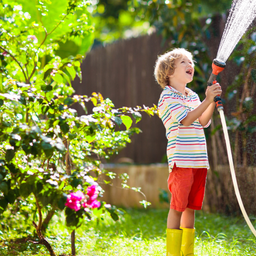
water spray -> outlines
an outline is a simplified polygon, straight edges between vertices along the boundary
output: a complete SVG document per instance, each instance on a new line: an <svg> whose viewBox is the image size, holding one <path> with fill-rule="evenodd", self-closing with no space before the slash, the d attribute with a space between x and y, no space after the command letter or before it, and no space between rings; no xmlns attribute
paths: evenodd
<svg viewBox="0 0 256 256"><path fill-rule="evenodd" d="M208 81L207 84L209 86L216 83L216 79L218 74L223 71L226 65L226 61L245 32L255 18L256 16L256 0L233 0L228 19L225 27L217 54L217 58L213 60L212 67L212 72ZM236 177L229 137L225 117L222 102L220 97L216 96L214 100L216 104L217 110L219 111L226 145L231 175L237 200L245 220L250 229L256 238L256 231L249 218L244 207L239 190Z"/></svg>

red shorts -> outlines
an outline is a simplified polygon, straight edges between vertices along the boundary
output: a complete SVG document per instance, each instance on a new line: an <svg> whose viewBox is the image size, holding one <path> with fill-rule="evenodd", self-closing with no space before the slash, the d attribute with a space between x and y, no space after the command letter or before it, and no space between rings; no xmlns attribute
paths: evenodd
<svg viewBox="0 0 256 256"><path fill-rule="evenodd" d="M170 208L178 211L183 212L187 208L197 210L201 210L205 192L206 179L207 173L207 168L182 168L174 166L172 171L169 175L168 182L168 186L171 193L172 194Z"/></svg>

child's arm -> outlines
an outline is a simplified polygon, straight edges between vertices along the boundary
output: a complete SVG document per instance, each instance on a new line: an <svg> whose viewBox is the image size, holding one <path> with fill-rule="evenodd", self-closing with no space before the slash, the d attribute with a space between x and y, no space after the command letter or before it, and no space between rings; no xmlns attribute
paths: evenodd
<svg viewBox="0 0 256 256"><path fill-rule="evenodd" d="M202 126L206 126L210 120L215 109L215 102L213 102L213 104L212 102L199 118L199 121Z"/></svg>
<svg viewBox="0 0 256 256"><path fill-rule="evenodd" d="M206 92L206 97L204 101L195 109L191 111L189 111L187 115L181 122L184 126L188 126L192 124L197 118L203 127L204 126L209 122L215 107L214 98L216 96L221 95L222 91L220 85L217 83L210 86L208 86Z"/></svg>

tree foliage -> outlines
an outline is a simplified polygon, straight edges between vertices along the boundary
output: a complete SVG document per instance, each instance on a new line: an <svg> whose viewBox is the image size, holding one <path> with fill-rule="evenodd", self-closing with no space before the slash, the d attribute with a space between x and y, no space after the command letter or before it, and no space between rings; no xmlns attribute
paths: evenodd
<svg viewBox="0 0 256 256"><path fill-rule="evenodd" d="M97 41L102 43L111 42L118 39L141 35L160 28L159 32L163 35L168 35L168 30L173 28L173 21L175 23L184 22L184 18L186 18L186 25L189 25L191 21L190 16L203 18L210 17L216 13L220 14L224 13L225 14L230 7L232 0L228 0L217 2L212 0L208 1L204 1L198 0L194 1L186 0L154 0L150 1L132 0L127 1L121 0L116 1L110 0L98 0L93 9L93 19L96 29L95 37ZM167 31L162 30L160 27L165 27Z"/></svg>

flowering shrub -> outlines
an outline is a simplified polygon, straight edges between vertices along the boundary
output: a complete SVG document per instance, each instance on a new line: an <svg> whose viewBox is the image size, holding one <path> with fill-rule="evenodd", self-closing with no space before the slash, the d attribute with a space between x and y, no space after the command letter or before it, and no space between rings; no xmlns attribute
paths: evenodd
<svg viewBox="0 0 256 256"><path fill-rule="evenodd" d="M25 205L24 216L33 216L33 223L38 237L30 240L35 243L45 245L51 256L57 255L43 234L55 212L65 210L66 225L72 230L78 227L85 219L92 217L92 209L101 207L110 214L113 219L118 219L118 210L113 206L108 205L104 202L100 202L96 199L102 195L96 179L104 172L108 176L108 171L101 169L101 159L107 159L129 143L131 135L141 131L137 128L132 126L132 115L137 122L141 117L140 112L145 112L152 116L154 110L145 108L127 108L115 109L111 99L104 99L100 93L94 93L90 96L75 95L71 82L76 77L81 78L80 64L84 57L79 54L62 58L57 52L61 53L61 45L73 42L79 50L87 48L92 29L87 9L89 2L81 0L40 0L37 5L29 1L23 1L25 6L23 11L21 4L11 0L3 0L0 4L1 25L0 67L2 74L0 80L0 215L7 212L12 207L16 207L14 211L19 211ZM78 116L74 104L80 104L86 114ZM27 211L32 208L37 210L37 214L31 214ZM122 124L126 126L125 130L115 129ZM88 113L88 104L94 108Z"/></svg>
<svg viewBox="0 0 256 256"><path fill-rule="evenodd" d="M88 207L89 208L93 208L92 209L101 207L100 206L100 202L96 200L98 196L98 192L96 190L96 186L94 185L87 187L87 192L85 196L81 191L78 191L74 193L69 194L67 198L67 203L66 201L65 206L69 207L71 209L75 209L73 210L78 211L81 209L81 205L86 211Z"/></svg>

